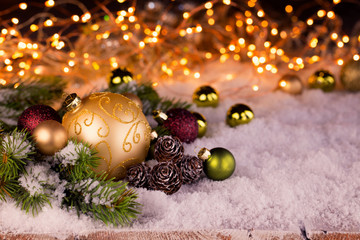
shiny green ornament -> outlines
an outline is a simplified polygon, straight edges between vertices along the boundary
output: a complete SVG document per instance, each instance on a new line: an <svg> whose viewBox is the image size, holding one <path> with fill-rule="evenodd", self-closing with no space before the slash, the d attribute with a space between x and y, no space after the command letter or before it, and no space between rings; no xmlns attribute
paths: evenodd
<svg viewBox="0 0 360 240"><path fill-rule="evenodd" d="M118 68L114 70L113 70L110 75L109 78L110 81L109 82L110 88L116 87L121 84L125 83L126 84L132 81L133 81L133 76L131 72L130 72L125 68Z"/></svg>
<svg viewBox="0 0 360 240"><path fill-rule="evenodd" d="M316 71L308 80L309 87L312 88L316 88L321 89L325 92L329 92L333 90L335 87L335 79L333 75L329 72L324 70L319 70L321 71Z"/></svg>
<svg viewBox="0 0 360 240"><path fill-rule="evenodd" d="M219 96L217 91L213 88L209 86L200 86L200 87L196 89L193 95L193 102L199 107L217 107L219 102Z"/></svg>
<svg viewBox="0 0 360 240"><path fill-rule="evenodd" d="M192 112L192 113L195 117L197 119L198 127L198 136L196 137L200 138L204 136L206 132L207 128L207 121L205 117L201 114L196 112Z"/></svg>
<svg viewBox="0 0 360 240"><path fill-rule="evenodd" d="M341 82L346 90L356 92L356 91L360 91L360 61L351 60L348 62L342 67L341 72L340 78Z"/></svg>
<svg viewBox="0 0 360 240"><path fill-rule="evenodd" d="M234 157L231 152L224 148L217 147L219 148L214 148L210 150L203 148L198 152L198 157L204 161L203 168L204 172L209 179L216 180L224 180L228 178L232 175L234 171L236 166L236 162Z"/></svg>
<svg viewBox="0 0 360 240"><path fill-rule="evenodd" d="M254 118L254 114L252 110L246 105L242 104L235 104L227 111L226 122L230 127L235 127L239 125L248 123Z"/></svg>

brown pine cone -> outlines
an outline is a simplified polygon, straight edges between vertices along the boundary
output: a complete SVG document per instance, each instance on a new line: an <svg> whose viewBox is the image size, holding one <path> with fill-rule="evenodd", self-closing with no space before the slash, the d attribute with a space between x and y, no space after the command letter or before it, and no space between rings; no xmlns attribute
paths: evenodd
<svg viewBox="0 0 360 240"><path fill-rule="evenodd" d="M182 159L184 152L184 148L182 143L179 138L171 136L163 136L158 139L155 145L154 154L155 159L160 162L166 162L171 161L175 164Z"/></svg>
<svg viewBox="0 0 360 240"><path fill-rule="evenodd" d="M154 190L158 190L162 191L167 194L170 195L178 191L180 188L182 184L182 178L181 173L179 169L176 165L171 162L160 162L152 168L151 172L151 176L149 184L150 188Z"/></svg>
<svg viewBox="0 0 360 240"><path fill-rule="evenodd" d="M129 185L136 187L147 187L148 185L148 181L150 177L149 175L150 169L149 167L144 164L146 163L141 163L130 167L127 171L127 179L129 183Z"/></svg>
<svg viewBox="0 0 360 240"><path fill-rule="evenodd" d="M200 177L203 171L203 161L195 156L185 155L178 165L181 171L182 176L184 185L185 184L190 184L196 182Z"/></svg>

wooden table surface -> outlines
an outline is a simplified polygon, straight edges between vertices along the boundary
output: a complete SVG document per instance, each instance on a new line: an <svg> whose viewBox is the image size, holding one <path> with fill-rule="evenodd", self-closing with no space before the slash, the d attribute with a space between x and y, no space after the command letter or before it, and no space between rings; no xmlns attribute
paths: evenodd
<svg viewBox="0 0 360 240"><path fill-rule="evenodd" d="M65 237L58 237L52 234L47 235L45 234L24 234L0 233L0 240L6 240L52 240L62 239L71 240L93 240L97 239L106 240L158 240L162 239L169 240L213 240L226 240L247 239L252 240L252 239L281 240L336 240L356 240L354 239L360 240L360 233L313 232L307 233L301 233L277 231L257 231L235 230L219 230L209 231L203 230L201 231L128 231L106 232L97 232L86 235L72 235Z"/></svg>

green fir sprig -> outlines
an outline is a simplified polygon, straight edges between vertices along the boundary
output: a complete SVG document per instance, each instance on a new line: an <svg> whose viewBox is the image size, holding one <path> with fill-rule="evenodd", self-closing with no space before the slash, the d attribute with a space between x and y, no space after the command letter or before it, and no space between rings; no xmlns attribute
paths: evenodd
<svg viewBox="0 0 360 240"><path fill-rule="evenodd" d="M3 181L6 182L9 180L18 178L20 172L25 172L25 166L27 161L31 160L30 156L34 153L31 143L27 138L27 133L24 131L17 131L16 129L9 133L4 135L0 147L1 160L0 163L0 175Z"/></svg>
<svg viewBox="0 0 360 240"><path fill-rule="evenodd" d="M17 119L24 110L29 107L38 104L51 104L62 97L64 89L65 89L66 83L62 78L54 76L35 76L24 79L20 79L15 82L1 86L0 87L0 121L7 130L14 129L17 123Z"/></svg>
<svg viewBox="0 0 360 240"><path fill-rule="evenodd" d="M183 108L187 109L192 105L187 102L175 99L175 98L171 99L160 97L156 91L151 84L138 84L134 81L127 83L123 82L117 85L111 87L104 91L108 91L121 94L126 92L135 94L140 98L143 104L143 111L145 115L151 115L153 110L161 110L165 112L172 108Z"/></svg>
<svg viewBox="0 0 360 240"><path fill-rule="evenodd" d="M15 130L11 132L4 134L1 139L0 152L3 157L3 161L0 161L0 200L6 201L6 199L10 197L14 199L18 207L27 212L31 212L34 215L38 214L46 204L51 207L53 202L66 209L75 208L79 214L85 214L102 221L107 224L111 224L115 226L129 224L132 220L136 218L140 211L140 204L136 202L137 196L133 189L128 189L127 184L121 181L116 182L111 179L106 179L106 175L97 176L92 169L99 164L99 159L96 155L96 151L87 144L73 140L69 140L67 146L58 152L53 156L42 156L33 152L34 145L26 133L22 131Z"/></svg>
<svg viewBox="0 0 360 240"><path fill-rule="evenodd" d="M67 189L63 204L70 208L75 208L78 214L83 213L91 216L102 221L106 224L111 224L115 226L122 226L130 224L136 217L139 212L140 204L136 202L137 196L133 189L127 189L127 183L119 181L118 183L111 180L106 180L106 176L101 176L99 177L86 179L71 184L71 187Z"/></svg>
<svg viewBox="0 0 360 240"><path fill-rule="evenodd" d="M74 182L79 181L83 179L90 178L95 176L93 169L97 167L99 163L100 158L96 154L95 149L90 147L87 143L79 142L73 139L68 142L67 146L63 149L55 154L54 156L56 164L56 169L60 174L61 178L65 179L70 182Z"/></svg>

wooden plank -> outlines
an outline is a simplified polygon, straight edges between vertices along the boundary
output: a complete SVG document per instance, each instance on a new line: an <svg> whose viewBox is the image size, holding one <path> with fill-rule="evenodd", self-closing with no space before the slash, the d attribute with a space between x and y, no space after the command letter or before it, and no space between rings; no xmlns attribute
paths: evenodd
<svg viewBox="0 0 360 240"><path fill-rule="evenodd" d="M218 240L233 240L242 239L255 240L259 239L270 240L306 240L300 233L280 231L264 231L228 230L214 230L210 231L202 230L200 231L102 231L91 233L87 235L71 235L65 238L67 240L140 240ZM335 232L331 233L317 232L312 232L307 235L309 240L360 240L360 233L339 233ZM0 240L52 240L65 239L54 235L38 234L24 234L4 233L0 233Z"/></svg>

